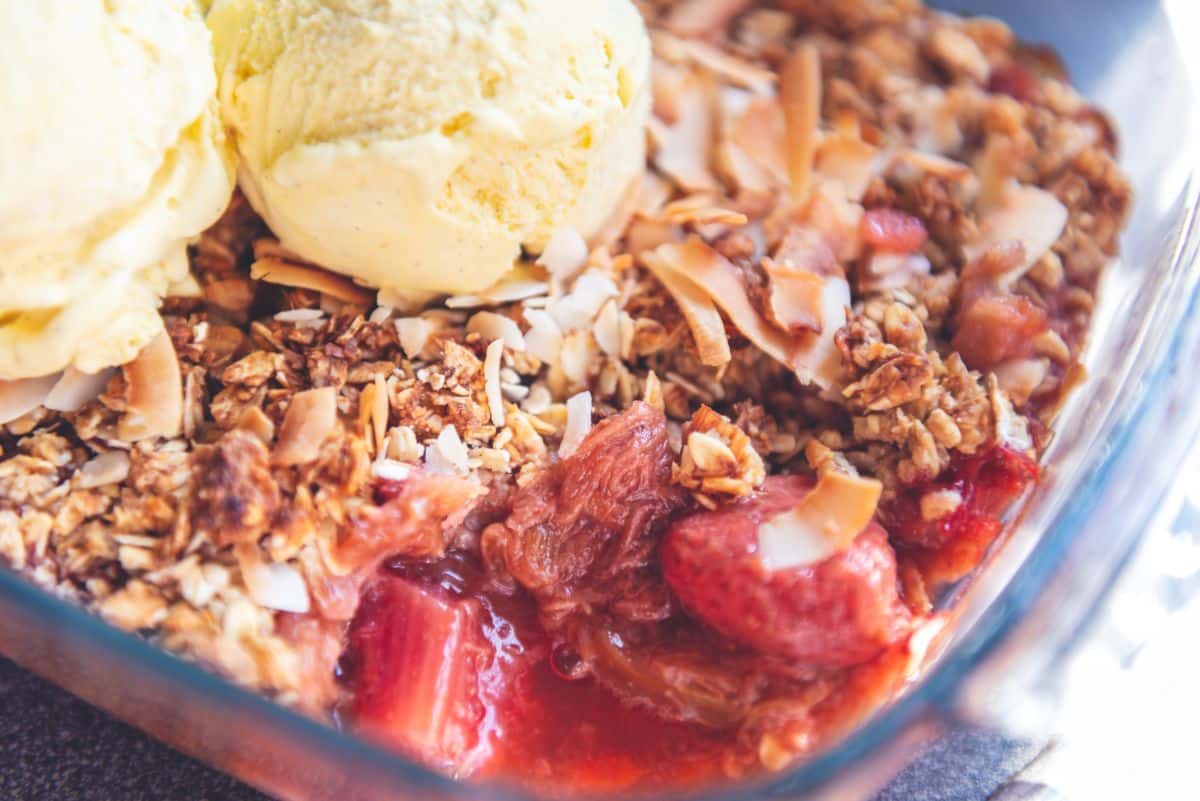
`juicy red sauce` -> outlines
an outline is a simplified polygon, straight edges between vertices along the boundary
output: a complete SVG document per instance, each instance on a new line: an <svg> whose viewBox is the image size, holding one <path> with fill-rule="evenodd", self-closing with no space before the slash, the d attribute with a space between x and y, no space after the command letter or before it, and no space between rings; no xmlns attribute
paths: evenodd
<svg viewBox="0 0 1200 801"><path fill-rule="evenodd" d="M440 597L480 603L482 634L497 656L480 677L479 686L484 709L479 728L483 742L473 749L472 776L530 783L542 789L576 793L679 787L715 782L723 775L721 757L735 733L665 720L649 710L628 706L584 672L579 679L579 658L568 647L552 644L537 621L535 601L521 591L508 596L489 587L477 560L465 554L455 552L435 561L399 560L387 566L380 582L401 580L418 584ZM341 664L341 680L359 695L378 677L363 676L355 649L356 631L377 623L358 617L353 624L349 648ZM340 716L351 726L357 725L352 712Z"/></svg>
<svg viewBox="0 0 1200 801"><path fill-rule="evenodd" d="M352 626L340 678L355 697L342 719L353 727L417 759L456 775L523 783L552 793L577 794L674 789L711 785L744 768L736 725L722 730L668 720L649 708L632 705L593 679L580 656L541 629L536 601L523 591L502 591L490 583L476 556L455 552L435 561L397 560L387 566L366 593ZM958 458L939 479L904 491L879 514L895 548L934 581L953 579L976 566L1001 527L1000 516L1037 476L1037 465L1019 452L998 446L975 456ZM869 661L819 679L828 694L813 707L806 735L814 746L846 729L893 695L903 681L909 657L903 637ZM922 495L936 489L959 492L962 504L943 520L926 521L919 510ZM714 651L727 642L719 634L692 626L693 636L711 637ZM659 625L656 636L675 644L671 625Z"/></svg>
<svg viewBox="0 0 1200 801"><path fill-rule="evenodd" d="M933 583L956 580L977 566L987 549L1002 529L1002 517L1009 507L1037 478L1040 470L1035 462L1023 454L1003 446L995 446L978 454L955 457L950 466L938 479L904 490L890 503L880 510L880 518L898 549L911 550ZM926 520L921 511L921 500L927 493L940 490L956 492L961 498L960 504L952 513L938 520Z"/></svg>

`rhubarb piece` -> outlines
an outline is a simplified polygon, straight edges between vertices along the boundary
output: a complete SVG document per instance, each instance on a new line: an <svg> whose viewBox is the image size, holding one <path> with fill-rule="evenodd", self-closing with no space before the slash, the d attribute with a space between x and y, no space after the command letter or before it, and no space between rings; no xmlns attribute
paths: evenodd
<svg viewBox="0 0 1200 801"><path fill-rule="evenodd" d="M702 512L677 520L668 531L661 551L663 574L672 590L694 616L732 640L766 654L782 656L807 665L837 667L863 663L906 634L909 617L897 594L895 558L884 531L872 522L846 549L821 562L772 571L761 561L758 535L761 525L800 503L811 490L810 480L797 476L768 478L761 494L715 511Z"/></svg>
<svg viewBox="0 0 1200 801"><path fill-rule="evenodd" d="M350 635L350 651L354 660L354 715L358 728L432 767L457 776L468 774L487 754L489 745L479 731L486 712L480 689L480 676L495 655L483 634L480 606L476 600L444 597L436 591L402 579L383 578L366 593Z"/></svg>
<svg viewBox="0 0 1200 801"><path fill-rule="evenodd" d="M483 533L482 550L492 570L509 575L534 595L553 618L567 614L578 605L612 600L614 583L624 581L648 563L668 516L683 504L683 495L671 482L672 457L663 412L637 401L629 409L596 425L572 454L517 491L512 503L512 512L505 522L491 525Z"/></svg>

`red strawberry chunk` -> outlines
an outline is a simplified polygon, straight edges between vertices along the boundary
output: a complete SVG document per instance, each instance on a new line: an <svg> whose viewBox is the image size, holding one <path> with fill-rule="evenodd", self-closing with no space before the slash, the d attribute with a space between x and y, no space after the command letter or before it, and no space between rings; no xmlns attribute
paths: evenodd
<svg viewBox="0 0 1200 801"><path fill-rule="evenodd" d="M495 654L483 635L480 604L472 599L442 597L437 591L403 579L382 578L365 595L349 640L355 686L354 713L358 728L436 768L458 775L470 770L484 757L487 746L479 732L486 711L480 693L480 676Z"/></svg>
<svg viewBox="0 0 1200 801"><path fill-rule="evenodd" d="M860 232L865 243L879 250L897 253L912 253L920 249L925 243L928 237L927 231L921 220L915 217L893 209L879 208L866 211L862 218Z"/></svg>
<svg viewBox="0 0 1200 801"><path fill-rule="evenodd" d="M906 634L908 615L898 598L895 557L882 528L872 522L848 549L820 563L768 572L758 557L758 525L793 507L811 488L811 482L801 476L769 478L760 494L718 510L701 512L676 521L667 533L662 550L663 576L691 614L728 638L766 654L781 655L807 664L835 667L863 663Z"/></svg>
<svg viewBox="0 0 1200 801"><path fill-rule="evenodd" d="M1026 297L1019 295L981 297L965 308L960 315L957 330L952 339L952 348L959 353L969 368L980 370L989 370L1006 361L1028 357L1034 353L1034 337L1050 329L1047 313Z"/></svg>

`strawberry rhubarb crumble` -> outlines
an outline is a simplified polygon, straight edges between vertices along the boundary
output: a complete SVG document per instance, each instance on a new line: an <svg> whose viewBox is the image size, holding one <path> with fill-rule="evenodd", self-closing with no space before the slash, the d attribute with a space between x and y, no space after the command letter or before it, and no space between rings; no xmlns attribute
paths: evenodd
<svg viewBox="0 0 1200 801"><path fill-rule="evenodd" d="M1001 532L1007 511L1035 480L1059 405L1077 382L1095 291L1132 202L1107 119L1072 90L1051 53L1021 45L1002 22L935 14L915 0L642 0L655 54L647 166L607 228L588 240L567 226L488 291L401 306L287 251L240 196L189 253L200 292L164 302L165 331L132 362L100 379L71 373L30 400L28 383L0 385L0 553L15 571L113 622L311 715L329 718L452 776L512 779L573 792L678 787L784 769L848 729L902 688L920 658L913 634L937 623L939 591L975 568Z"/></svg>

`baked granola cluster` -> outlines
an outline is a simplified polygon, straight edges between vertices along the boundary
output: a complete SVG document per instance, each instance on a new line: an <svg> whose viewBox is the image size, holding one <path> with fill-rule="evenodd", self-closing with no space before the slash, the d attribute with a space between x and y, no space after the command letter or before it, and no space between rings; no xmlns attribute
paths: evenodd
<svg viewBox="0 0 1200 801"><path fill-rule="evenodd" d="M674 485L697 505L711 510L754 492L769 475L842 473L879 479L884 505L998 443L1033 456L1045 446L1056 410L1082 373L1079 362L1103 265L1113 255L1131 200L1107 120L1070 88L1052 56L1020 45L1000 21L942 16L911 0L709 0L639 3L653 31L655 107L648 169L604 235L589 243L568 229L494 288L475 296L378 300L374 292L299 259L277 243L241 197L191 251L198 294L167 300L165 337L109 380L98 397L40 407L0 427L0 551L9 565L51 591L277 699L322 716L339 697L333 669L365 575L388 554L478 550L483 527L503 516L508 496L578 449L596 423L641 401L665 411ZM781 766L793 752L761 710L742 729L768 765ZM441 480L425 499L396 514L390 493L415 471ZM954 512L963 499L937 485L918 500L921 517L934 522ZM921 572L901 562L908 598L926 597ZM384 513L391 535L376 541Z"/></svg>

